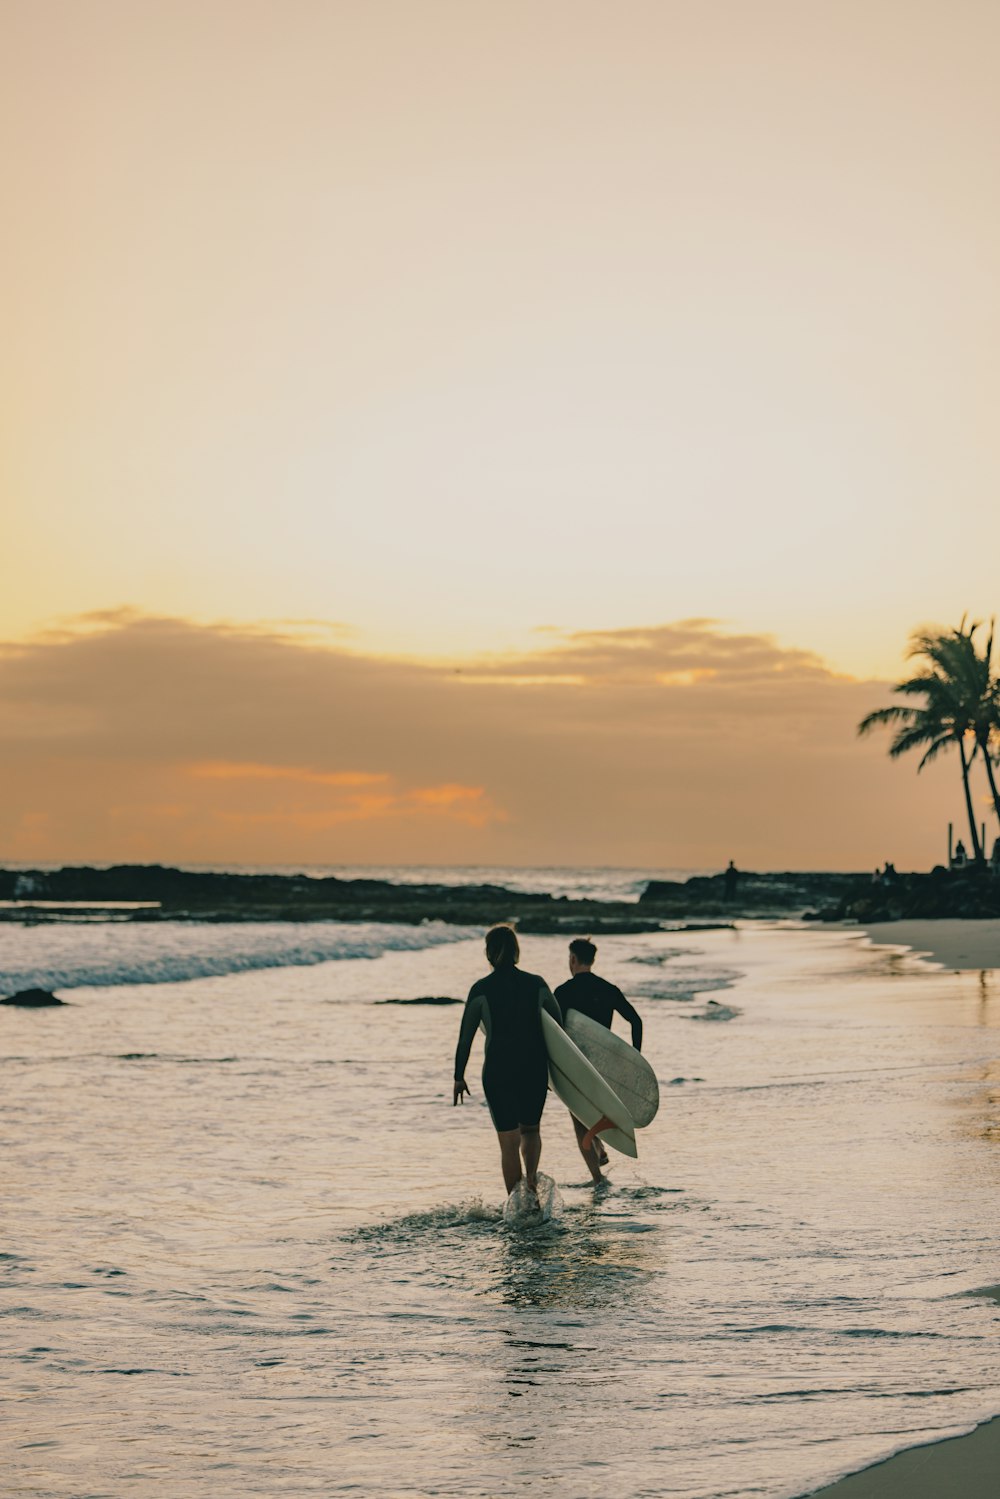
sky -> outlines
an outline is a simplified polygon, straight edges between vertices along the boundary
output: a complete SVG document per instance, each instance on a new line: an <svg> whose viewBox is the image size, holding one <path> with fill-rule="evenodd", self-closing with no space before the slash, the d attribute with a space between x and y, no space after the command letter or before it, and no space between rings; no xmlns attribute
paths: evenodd
<svg viewBox="0 0 1000 1499"><path fill-rule="evenodd" d="M962 812L957 772L886 763L883 742L855 741L856 719L885 699L915 627L994 614L1000 525L1000 9L985 0L704 0L607 3L347 0L0 0L0 186L6 211L0 251L0 771L17 794L0 811L0 857L556 863L866 867L881 858L927 865Z"/></svg>

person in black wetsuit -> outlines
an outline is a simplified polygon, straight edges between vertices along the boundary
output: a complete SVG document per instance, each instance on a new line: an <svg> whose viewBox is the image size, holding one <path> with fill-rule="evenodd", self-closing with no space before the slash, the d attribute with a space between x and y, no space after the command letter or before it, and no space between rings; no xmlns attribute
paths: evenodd
<svg viewBox="0 0 1000 1499"><path fill-rule="evenodd" d="M619 1013L631 1026L633 1047L641 1052L643 1028L641 1018L620 990L591 971L597 952L596 945L588 939L580 938L569 943L569 965L572 978L556 988L555 995L565 1015L574 1008L610 1030L614 1013ZM595 1182L603 1180L600 1168L608 1162L607 1154L597 1135L589 1150L584 1150L583 1141L587 1132L585 1126L571 1114L581 1153Z"/></svg>
<svg viewBox="0 0 1000 1499"><path fill-rule="evenodd" d="M493 971L472 986L464 1009L455 1058L453 1104L458 1104L469 1091L464 1077L472 1042L479 1024L485 1028L485 1054L482 1077L484 1091L499 1141L504 1181L508 1195L522 1178L522 1169L529 1188L535 1191L541 1148L540 1123L548 1085L548 1059L541 1024L542 1006L561 1024L561 1011L543 978L518 970L519 946L515 932L508 926L497 926L486 935L486 955Z"/></svg>

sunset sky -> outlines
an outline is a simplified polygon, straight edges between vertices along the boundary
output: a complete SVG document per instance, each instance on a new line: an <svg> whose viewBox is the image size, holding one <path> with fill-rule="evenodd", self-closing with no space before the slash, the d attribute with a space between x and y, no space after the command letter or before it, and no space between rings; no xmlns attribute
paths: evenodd
<svg viewBox="0 0 1000 1499"><path fill-rule="evenodd" d="M884 859L919 868L943 857L947 820L963 817L956 766L889 765L883 740L855 741L857 718L884 700L915 626L989 617L1000 607L1000 8L990 0L621 0L513 0L0 0L0 125L4 228L0 244L0 774L0 860L115 858L265 862L456 862L865 867Z"/></svg>

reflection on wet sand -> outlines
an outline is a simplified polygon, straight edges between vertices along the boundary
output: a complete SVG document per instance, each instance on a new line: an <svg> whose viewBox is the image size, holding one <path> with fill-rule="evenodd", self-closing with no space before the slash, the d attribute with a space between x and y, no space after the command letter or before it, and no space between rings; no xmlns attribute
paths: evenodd
<svg viewBox="0 0 1000 1499"><path fill-rule="evenodd" d="M597 1476L607 1462L607 1435L600 1417L601 1403L616 1372L630 1359L630 1323L650 1311L653 1281L667 1263L661 1232L635 1232L644 1226L630 1213L606 1217L601 1193L595 1199L570 1206L558 1221L523 1233L504 1233L498 1240L479 1294L493 1303L490 1344L483 1361L494 1376L483 1386L479 1412L482 1447L523 1455L525 1477L560 1463L563 1443L571 1441L584 1467ZM606 1313L612 1313L613 1336Z"/></svg>
<svg viewBox="0 0 1000 1499"><path fill-rule="evenodd" d="M979 1064L964 1074L961 1080L974 1084L972 1091L967 1093L964 1089L959 1096L959 1104L967 1120L967 1134L994 1144L1000 1144L1000 1058ZM1000 1176L1000 1157L995 1162Z"/></svg>
<svg viewBox="0 0 1000 1499"><path fill-rule="evenodd" d="M576 1309L626 1307L645 1289L654 1272L643 1238L656 1230L629 1217L621 1223L593 1205L568 1211L561 1219L525 1233L509 1235L501 1248L499 1273L494 1284L486 1286L481 1294L497 1294L507 1306ZM662 1273L664 1260L661 1245L657 1254L657 1270Z"/></svg>

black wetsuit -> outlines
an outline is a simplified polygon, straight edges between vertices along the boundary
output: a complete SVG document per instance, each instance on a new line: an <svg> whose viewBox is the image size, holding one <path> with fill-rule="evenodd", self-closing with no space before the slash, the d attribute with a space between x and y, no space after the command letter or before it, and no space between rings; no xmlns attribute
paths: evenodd
<svg viewBox="0 0 1000 1499"><path fill-rule="evenodd" d="M507 964L472 985L465 1007L455 1059L455 1081L463 1079L476 1029L482 1022L486 1035L482 1078L484 1091L497 1131L537 1127L544 1107L548 1082L548 1059L542 1031L540 1010L543 1005L561 1023L561 1013L544 979Z"/></svg>
<svg viewBox="0 0 1000 1499"><path fill-rule="evenodd" d="M641 1050L642 1022L638 1014L618 988L590 971L576 973L570 980L557 987L555 994L565 1014L571 1009L578 1010L606 1028L611 1029L613 1013L618 1012L632 1027L632 1046Z"/></svg>

